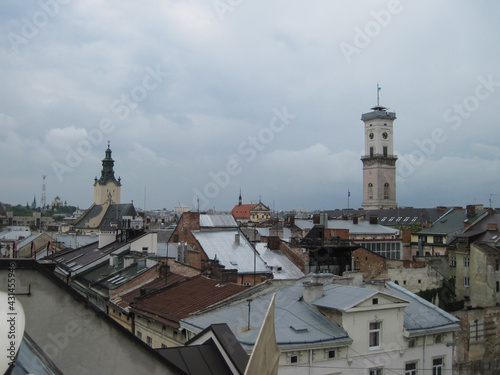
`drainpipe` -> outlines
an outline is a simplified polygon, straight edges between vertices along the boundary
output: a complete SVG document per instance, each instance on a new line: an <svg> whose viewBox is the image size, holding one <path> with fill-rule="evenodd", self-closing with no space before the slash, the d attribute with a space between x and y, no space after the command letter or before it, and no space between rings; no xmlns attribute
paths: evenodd
<svg viewBox="0 0 500 375"><path fill-rule="evenodd" d="M312 359L313 351L311 350L313 349L309 350L309 369L308 371L309 375L311 375Z"/></svg>
<svg viewBox="0 0 500 375"><path fill-rule="evenodd" d="M426 356L425 358L426 353L426 349L427 335L424 335L424 339L423 352L423 358L422 365L423 369L426 369Z"/></svg>

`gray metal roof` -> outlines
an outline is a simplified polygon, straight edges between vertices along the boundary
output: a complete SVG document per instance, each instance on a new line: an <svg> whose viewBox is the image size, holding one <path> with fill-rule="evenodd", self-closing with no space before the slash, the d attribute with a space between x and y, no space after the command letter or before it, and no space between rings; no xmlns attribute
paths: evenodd
<svg viewBox="0 0 500 375"><path fill-rule="evenodd" d="M305 302L302 298L303 291L302 280L291 285L276 290L275 311L275 326L277 343L280 348L291 348L313 343L333 346L347 344L352 342L345 330L331 321ZM248 320L249 308L246 300L202 314L192 316L181 320L181 326L200 331L212 324L225 322L231 328L238 340L247 351L254 345L272 296L271 290L268 294L255 297L250 303L250 329L248 329Z"/></svg>
<svg viewBox="0 0 500 375"><path fill-rule="evenodd" d="M254 249L243 234L237 229L225 229L221 230L193 230L192 232L197 241L199 242L209 259L218 259L220 263L228 269L237 269L239 273L254 273L254 258L256 264L255 271L261 273L266 272L271 272L266 265L258 253ZM239 245L236 244L235 237L238 233L239 237Z"/></svg>
<svg viewBox="0 0 500 375"><path fill-rule="evenodd" d="M458 232L464 231L465 227L464 222L468 221L472 225L480 219L482 219L488 211L487 209L476 210L476 214L472 217L468 218L467 215L467 211L463 209L451 209L443 215L437 220L429 227L421 230L417 232L417 234L434 235L445 235L452 234Z"/></svg>
<svg viewBox="0 0 500 375"><path fill-rule="evenodd" d="M357 234L378 234L397 235L399 234L399 230L389 227L377 224L371 224L366 221L359 221L358 224L354 224L351 220L328 220L328 224L327 228L332 229L348 229L350 234L356 235ZM304 230L309 230L315 225L312 220L295 220L295 225Z"/></svg>
<svg viewBox="0 0 500 375"><path fill-rule="evenodd" d="M410 305L405 308L404 315L404 328L409 331L418 332L433 329L441 329L448 328L453 329L459 327L459 319L439 308L431 303L400 286L392 282L387 282L385 292L394 296L405 299L410 302Z"/></svg>
<svg viewBox="0 0 500 375"><path fill-rule="evenodd" d="M322 307L344 311L379 293L378 291L364 288L331 284L329 285L324 285L323 290L323 297L318 298L313 301L312 304L319 307Z"/></svg>
<svg viewBox="0 0 500 375"><path fill-rule="evenodd" d="M238 226L232 215L224 214L215 214L211 215L207 214L200 214L200 227L208 227L221 228L225 227L232 228L237 228Z"/></svg>
<svg viewBox="0 0 500 375"><path fill-rule="evenodd" d="M25 238L22 240L17 244L18 248L19 249L27 245L31 242L38 238L38 237L42 236L42 233L37 233Z"/></svg>
<svg viewBox="0 0 500 375"><path fill-rule="evenodd" d="M258 252L264 261L273 273L273 279L298 279L303 277L306 275L284 254L278 250L271 250L268 248L266 243L257 243L255 245Z"/></svg>

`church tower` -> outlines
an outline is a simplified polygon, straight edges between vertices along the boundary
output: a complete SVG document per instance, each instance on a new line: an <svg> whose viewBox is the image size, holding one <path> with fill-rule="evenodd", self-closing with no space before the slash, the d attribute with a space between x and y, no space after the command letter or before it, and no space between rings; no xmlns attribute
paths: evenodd
<svg viewBox="0 0 500 375"><path fill-rule="evenodd" d="M99 179L95 178L94 187L94 204L98 205L107 204L120 204L120 193L121 185L120 178L115 179L113 167L114 165L114 161L111 157L111 152L108 141L108 147L105 153L105 157L102 161L102 167L101 176Z"/></svg>
<svg viewBox="0 0 500 375"><path fill-rule="evenodd" d="M396 166L397 156L393 154L393 123L397 115L379 104L379 94L380 87L377 86L377 106L370 109L373 111L362 114L361 120L364 122L365 130L365 155L361 158L363 165L363 201L362 205L363 209L388 209L397 207L396 196Z"/></svg>

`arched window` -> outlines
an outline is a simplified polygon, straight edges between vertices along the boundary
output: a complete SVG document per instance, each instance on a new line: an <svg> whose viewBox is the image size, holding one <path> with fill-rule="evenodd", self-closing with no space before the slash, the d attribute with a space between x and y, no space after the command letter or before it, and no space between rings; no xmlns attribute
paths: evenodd
<svg viewBox="0 0 500 375"><path fill-rule="evenodd" d="M373 185L374 184L370 183L368 185L368 195L369 199L373 199Z"/></svg>
<svg viewBox="0 0 500 375"><path fill-rule="evenodd" d="M389 183L386 182L384 185L384 199L389 199Z"/></svg>

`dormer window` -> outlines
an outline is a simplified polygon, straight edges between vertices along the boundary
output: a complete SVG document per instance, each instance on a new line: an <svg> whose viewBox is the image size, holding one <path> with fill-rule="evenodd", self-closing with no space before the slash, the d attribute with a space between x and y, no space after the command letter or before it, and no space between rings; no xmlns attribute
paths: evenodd
<svg viewBox="0 0 500 375"><path fill-rule="evenodd" d="M372 298L372 303L373 305L377 305L379 303L378 298Z"/></svg>

